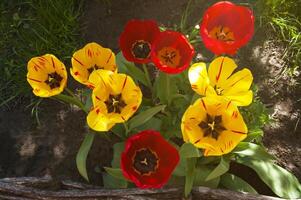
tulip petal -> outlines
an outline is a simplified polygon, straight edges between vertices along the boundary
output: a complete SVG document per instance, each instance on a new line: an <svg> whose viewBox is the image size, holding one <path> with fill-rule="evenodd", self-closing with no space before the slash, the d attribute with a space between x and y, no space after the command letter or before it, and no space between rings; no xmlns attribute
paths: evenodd
<svg viewBox="0 0 301 200"><path fill-rule="evenodd" d="M188 74L189 79L192 89L200 95L206 96L207 95L216 95L216 92L215 92L213 87L210 85L210 81L207 72L206 64L204 63L196 63L190 67Z"/></svg>
<svg viewBox="0 0 301 200"><path fill-rule="evenodd" d="M107 114L107 110L106 106L103 102L99 102L89 113L87 117L87 122L90 128L96 131L107 131L111 129L115 124L114 122L110 121L106 114Z"/></svg>
<svg viewBox="0 0 301 200"><path fill-rule="evenodd" d="M66 86L67 80L67 73L64 64L53 55L49 54L45 54L45 55L37 57L30 59L27 66L28 71L27 76L27 80L33 89L33 93L37 96L44 97L48 97L56 95L62 92ZM49 83L50 78L52 80L56 80L50 77L53 76L58 77L58 82L53 85L53 82Z"/></svg>
<svg viewBox="0 0 301 200"><path fill-rule="evenodd" d="M204 151L204 156L220 156L224 154L226 154L232 151L236 146L239 142L246 138L247 134L235 133L234 133L231 131L225 131L221 133L218 140L215 140L211 138L207 138L208 140L210 139L213 141L208 141L212 146L214 148L206 148L205 153ZM205 139L204 142L206 142Z"/></svg>
<svg viewBox="0 0 301 200"><path fill-rule="evenodd" d="M231 95L228 95L224 97L229 100L230 100L235 104L237 105L235 106L247 106L251 104L253 99L253 93L250 89L249 91L243 92L239 92L235 94Z"/></svg>
<svg viewBox="0 0 301 200"><path fill-rule="evenodd" d="M206 98L200 98L192 105L187 109L182 118L182 123L181 127L184 141L189 142L201 148L200 144L199 143L200 140L203 136L203 131L199 126L200 123L206 119L206 116L208 112L213 112L211 104L216 101L214 99Z"/></svg>
<svg viewBox="0 0 301 200"><path fill-rule="evenodd" d="M228 153L233 150L238 143L244 139L247 135L248 130L246 125L240 113L235 104L231 101L222 101L225 99L219 99L206 97L198 100L191 106L187 109L182 119L181 130L182 128L183 137L185 142L189 142L199 148L205 149L204 156L212 155L216 156L221 155Z"/></svg>
<svg viewBox="0 0 301 200"><path fill-rule="evenodd" d="M191 61L195 52L193 46L189 42L185 36L179 32L173 31L168 31L161 32L154 42L153 47L151 51L151 57L152 61L156 66L160 70L166 73L175 74L180 73L189 67Z"/></svg>
<svg viewBox="0 0 301 200"><path fill-rule="evenodd" d="M116 71L115 56L111 49L105 48L100 45L96 43L92 42L93 43L89 43L81 49L75 52L72 57L71 61L72 63L72 67L70 70L71 74L74 78L74 79L83 84L88 85L88 80L90 75L94 70L101 69L109 70L114 72Z"/></svg>
<svg viewBox="0 0 301 200"><path fill-rule="evenodd" d="M107 112L102 112L104 120L103 125L99 122L99 126L104 126L110 129L112 127L107 125L118 123L122 123L128 120L137 110L141 103L142 99L142 93L139 87L135 85L135 84L131 77L125 74L112 73L112 71L104 70L96 70L89 76L89 84L93 85L94 88L92 93L92 97L93 105L96 106L100 103L105 106ZM89 123L92 125L94 123ZM93 117L90 119L94 119ZM93 127L90 128L94 129Z"/></svg>
<svg viewBox="0 0 301 200"><path fill-rule="evenodd" d="M121 34L119 40L119 45L123 55L128 61L138 63L147 63L151 62L150 55L150 51L152 47L154 41L160 33L160 31L156 21L152 20L139 20L133 19L135 20L130 20L125 26L124 30ZM139 57L136 57L133 50L135 45L138 42L145 45L145 48L139 49L143 56L138 58Z"/></svg>
<svg viewBox="0 0 301 200"><path fill-rule="evenodd" d="M231 152L240 141L247 137L247 132L248 132L246 124L244 122L243 118L239 112L239 111L233 102L229 102L224 104L223 105L220 109L222 116L222 123L226 130L222 132L219 136L217 140L214 139L210 137L207 137L203 138L202 143L207 144L212 146L214 148L206 148L207 150L205 154L205 156L219 156Z"/></svg>
<svg viewBox="0 0 301 200"><path fill-rule="evenodd" d="M243 70L237 72L227 79L222 86L222 87L224 90L223 94L226 95L235 95L236 93L248 91L249 90L253 80L253 77L251 71L247 69L243 69Z"/></svg>
<svg viewBox="0 0 301 200"><path fill-rule="evenodd" d="M126 142L125 149L122 153L121 158L121 168L124 176L131 181L135 183L137 187L142 188L160 188L167 183L170 177L172 172L175 168L179 161L179 154L176 148L171 145L162 137L160 133L152 130L146 130L139 133L135 134L128 138ZM143 162L147 168L141 165L137 165L137 161ZM141 153L141 151L147 152L149 153ZM139 156L136 155L140 152ZM148 161L145 164L144 161Z"/></svg>
<svg viewBox="0 0 301 200"><path fill-rule="evenodd" d="M227 79L233 72L237 67L237 66L233 59L232 59L228 57L218 57L211 62L209 66L208 73L210 80L212 86L215 86L222 87L222 86Z"/></svg>

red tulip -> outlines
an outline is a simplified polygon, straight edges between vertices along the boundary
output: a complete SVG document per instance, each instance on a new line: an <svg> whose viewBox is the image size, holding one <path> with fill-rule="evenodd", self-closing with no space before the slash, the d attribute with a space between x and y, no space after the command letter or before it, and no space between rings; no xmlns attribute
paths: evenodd
<svg viewBox="0 0 301 200"><path fill-rule="evenodd" d="M130 137L126 142L125 149L121 156L121 168L124 176L135 183L137 187L142 188L161 188L165 184L166 184L179 161L179 155L177 149L168 143L160 134L161 133L151 130L146 130L141 132Z"/></svg>
<svg viewBox="0 0 301 200"><path fill-rule="evenodd" d="M123 55L128 61L138 63L146 63L150 62L150 54L154 40L160 32L159 28L156 22L152 20L130 20L126 25L124 30L121 34L119 39L119 43L121 51L122 51Z"/></svg>
<svg viewBox="0 0 301 200"><path fill-rule="evenodd" d="M183 34L175 31L165 31L160 33L160 34L155 41L151 53L151 58L154 63L161 71L172 74L179 73L186 69L189 66L194 54L194 49Z"/></svg>
<svg viewBox="0 0 301 200"><path fill-rule="evenodd" d="M238 6L230 2L226 1L222 1L213 5L206 10L202 21L200 25L200 34L207 49L218 55L223 54L227 54L234 55L239 48L247 44L248 41L252 38L254 31L254 17L252 11L246 7L242 6Z"/></svg>

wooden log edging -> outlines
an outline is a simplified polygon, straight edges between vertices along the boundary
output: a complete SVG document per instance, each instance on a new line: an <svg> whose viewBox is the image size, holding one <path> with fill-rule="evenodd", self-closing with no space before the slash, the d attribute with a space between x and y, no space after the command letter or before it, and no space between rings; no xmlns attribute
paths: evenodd
<svg viewBox="0 0 301 200"><path fill-rule="evenodd" d="M0 179L0 199L17 200L80 200L87 200L110 199L114 200L116 199L139 200L153 200L157 199L168 200L172 200L183 199L183 188L169 188L154 190L147 189L143 190L134 188L132 189L117 189L111 190L85 184L68 181L63 181L59 182L60 188L52 187L59 183L49 177L38 178L34 177L25 177L23 178L10 178ZM193 189L190 199L223 200L241 200L245 199L256 200L279 200L279 198L272 197L261 195L256 195L246 194L228 190L218 189L212 189L204 187L197 187Z"/></svg>

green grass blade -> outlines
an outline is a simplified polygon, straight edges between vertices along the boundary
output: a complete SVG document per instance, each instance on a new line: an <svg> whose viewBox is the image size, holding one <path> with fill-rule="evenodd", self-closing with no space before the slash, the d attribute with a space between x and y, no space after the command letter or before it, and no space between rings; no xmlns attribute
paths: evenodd
<svg viewBox="0 0 301 200"><path fill-rule="evenodd" d="M90 132L88 132L84 139L84 140L81 145L76 157L76 162L77 168L82 177L86 179L89 183L89 179L87 173L86 164L86 160L91 147L92 146L95 134Z"/></svg>

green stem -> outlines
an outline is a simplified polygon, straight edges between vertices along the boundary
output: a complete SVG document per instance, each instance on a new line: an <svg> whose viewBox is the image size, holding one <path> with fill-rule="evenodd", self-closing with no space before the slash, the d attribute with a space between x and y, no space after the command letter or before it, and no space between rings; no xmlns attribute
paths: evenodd
<svg viewBox="0 0 301 200"><path fill-rule="evenodd" d="M145 77L147 81L148 86L152 91L152 85L150 77L148 70L146 66L146 64L142 64L143 69L144 71Z"/></svg>
<svg viewBox="0 0 301 200"><path fill-rule="evenodd" d="M54 96L55 99L60 100L67 103L76 105L77 106L84 111L84 112L89 113L89 110L85 108L84 104L76 97L71 96L62 94L61 94Z"/></svg>
<svg viewBox="0 0 301 200"><path fill-rule="evenodd" d="M74 98L77 98L73 92L68 88L66 87L64 90L70 95Z"/></svg>
<svg viewBox="0 0 301 200"><path fill-rule="evenodd" d="M166 93L168 105L170 104L171 97L170 84L170 79L169 75L164 73L164 74L166 81Z"/></svg>
<svg viewBox="0 0 301 200"><path fill-rule="evenodd" d="M127 137L128 137L129 129L125 121L123 124L126 132L125 135Z"/></svg>

